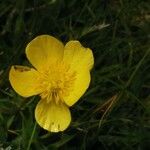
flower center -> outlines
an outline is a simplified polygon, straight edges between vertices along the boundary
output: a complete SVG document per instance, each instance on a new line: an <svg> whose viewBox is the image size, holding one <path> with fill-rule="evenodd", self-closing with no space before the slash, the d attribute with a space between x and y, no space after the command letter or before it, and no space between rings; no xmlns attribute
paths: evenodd
<svg viewBox="0 0 150 150"><path fill-rule="evenodd" d="M70 67L62 62L61 63L57 62L57 63L52 64L48 67L46 67L46 69L42 71L39 80L39 85L40 91L42 91L41 95L40 95L42 99L45 99L48 103L52 100L54 100L56 103L57 104L64 101L63 98L65 96L69 95L70 91L73 89L73 85L76 78L76 73L75 71L71 71Z"/></svg>

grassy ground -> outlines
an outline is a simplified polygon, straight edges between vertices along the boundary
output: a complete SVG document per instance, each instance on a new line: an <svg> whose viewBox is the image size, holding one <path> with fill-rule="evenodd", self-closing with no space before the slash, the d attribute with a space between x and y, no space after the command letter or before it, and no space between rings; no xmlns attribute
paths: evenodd
<svg viewBox="0 0 150 150"><path fill-rule="evenodd" d="M6 149L17 150L51 150L55 149L68 150L88 150L92 149L99 150L145 150L149 149L150 135L150 45L149 41L150 33L150 15L148 12L150 6L147 0L70 0L13 0L0 0L0 150ZM34 117L34 109L39 99L37 96L29 98L26 100L15 93L11 87L8 78L8 73L11 65L16 64L28 64L24 51L27 43L36 36L41 34L49 34L61 39L64 43L71 39L78 39L84 46L92 48L95 59L95 64L91 74L92 80L88 90L81 99L71 108L72 116L72 122L69 128L64 132L55 134L49 133L36 125Z"/></svg>

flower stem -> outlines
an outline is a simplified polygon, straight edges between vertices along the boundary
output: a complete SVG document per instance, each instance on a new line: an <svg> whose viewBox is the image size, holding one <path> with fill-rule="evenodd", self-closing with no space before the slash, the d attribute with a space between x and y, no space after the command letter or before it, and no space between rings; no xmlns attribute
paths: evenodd
<svg viewBox="0 0 150 150"><path fill-rule="evenodd" d="M31 136L29 140L28 145L26 150L30 150L30 147L34 136L37 124L36 122L35 122L32 132Z"/></svg>

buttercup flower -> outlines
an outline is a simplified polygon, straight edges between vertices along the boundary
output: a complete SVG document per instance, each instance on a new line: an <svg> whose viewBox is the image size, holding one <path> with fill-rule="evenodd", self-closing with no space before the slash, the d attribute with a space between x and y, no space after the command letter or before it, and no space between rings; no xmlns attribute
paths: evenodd
<svg viewBox="0 0 150 150"><path fill-rule="evenodd" d="M85 92L89 86L90 80L90 71L94 63L94 60L92 52L89 48L85 48L81 45L79 41L70 41L64 46L62 42L51 36L47 35L40 35L34 39L27 45L26 50L26 55L28 59L33 66L33 68L25 66L12 66L9 73L9 79L12 86L15 91L19 94L24 97L29 97L35 95L40 95L41 99L38 103L35 110L35 116L36 120L40 126L47 130L51 132L57 132L65 130L69 125L71 121L71 116L70 112L69 107L76 103Z"/></svg>

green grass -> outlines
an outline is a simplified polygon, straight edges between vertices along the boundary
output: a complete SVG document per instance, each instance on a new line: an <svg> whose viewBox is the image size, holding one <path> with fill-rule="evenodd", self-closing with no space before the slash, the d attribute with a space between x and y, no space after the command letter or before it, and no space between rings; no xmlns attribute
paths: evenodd
<svg viewBox="0 0 150 150"><path fill-rule="evenodd" d="M150 136L150 41L150 17L149 13L150 7L148 1L144 0L84 0L32 0L17 0L13 1L9 0L0 0L0 149L7 149L11 147L12 150L53 150L57 149L66 150L140 150L146 150L149 148ZM80 100L71 108L72 116L72 122L70 126L66 131L59 133L49 133L38 126L35 121L34 114L34 109L40 97L37 96L25 99L14 92L8 80L9 67L14 64L25 65L29 65L24 52L27 43L39 34L48 34L56 37L65 43L69 40L74 39L79 40L83 45L92 49L95 57L95 64L91 74L92 81L88 90Z"/></svg>

